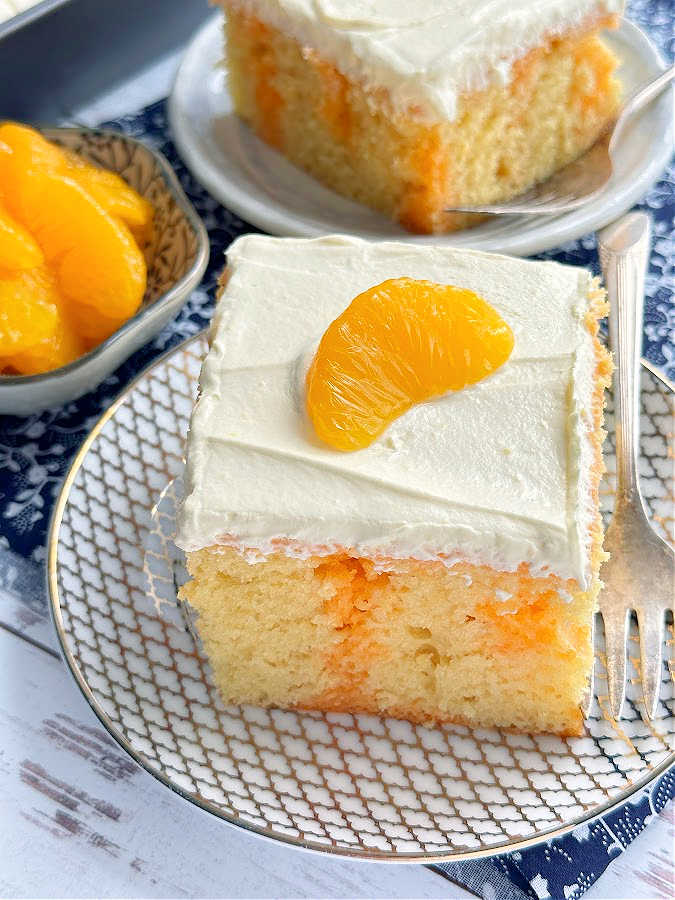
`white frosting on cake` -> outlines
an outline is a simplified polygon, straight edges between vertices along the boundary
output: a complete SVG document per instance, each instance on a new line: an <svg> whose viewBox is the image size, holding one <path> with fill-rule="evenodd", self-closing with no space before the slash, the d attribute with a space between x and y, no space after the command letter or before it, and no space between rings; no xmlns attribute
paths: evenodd
<svg viewBox="0 0 675 900"><path fill-rule="evenodd" d="M245 10L313 50L371 93L384 88L395 111L433 119L454 119L458 96L466 90L481 89L494 82L508 83L513 63L546 39L622 11L624 0L222 0L225 6Z"/></svg>
<svg viewBox="0 0 675 900"><path fill-rule="evenodd" d="M590 406L594 387L594 347L584 321L591 275L587 271L550 262L532 262L471 251L393 243L375 244L352 238L282 239L253 235L240 238L227 250L229 279L214 316L211 347L202 370L200 398L193 414L187 452L186 497L180 514L177 544L189 551L220 543L252 551L251 562L274 550L277 539L289 542L286 551L300 556L348 548L359 556L442 560L449 566L460 559L512 571L525 561L536 574L549 572L589 584L589 529L593 513L588 479L592 455ZM512 328L516 339L512 356L496 374L474 386L413 407L396 421L368 448L350 453L336 451L318 441L306 415L304 376L321 335L358 293L391 277L408 276L471 288L491 303Z"/></svg>

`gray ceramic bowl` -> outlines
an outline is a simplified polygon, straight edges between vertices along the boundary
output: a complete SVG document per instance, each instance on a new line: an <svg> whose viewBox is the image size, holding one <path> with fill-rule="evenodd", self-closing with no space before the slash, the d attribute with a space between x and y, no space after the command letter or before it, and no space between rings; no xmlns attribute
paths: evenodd
<svg viewBox="0 0 675 900"><path fill-rule="evenodd" d="M15 376L0 375L0 414L28 414L73 400L95 387L137 349L148 341L176 314L190 293L200 282L208 261L209 249L208 237L203 224L180 186L174 173L164 156L125 134L80 128L52 128L42 131L47 138L76 152L85 158L119 174L153 205L155 212L153 241L149 251L147 288L140 310L112 335L91 351L68 365L40 375Z"/></svg>

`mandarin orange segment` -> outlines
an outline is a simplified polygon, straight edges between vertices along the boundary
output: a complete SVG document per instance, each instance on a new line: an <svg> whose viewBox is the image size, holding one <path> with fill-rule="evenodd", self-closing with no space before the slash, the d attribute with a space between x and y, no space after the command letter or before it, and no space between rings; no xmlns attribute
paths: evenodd
<svg viewBox="0 0 675 900"><path fill-rule="evenodd" d="M307 410L318 437L333 448L344 451L358 450L368 446L397 418L413 405L476 383L492 373L507 361L515 341L511 329L489 303L468 289L404 277L385 281L357 296L350 305L328 328L322 338L307 375Z"/></svg>
<svg viewBox="0 0 675 900"><path fill-rule="evenodd" d="M45 267L37 267L30 270L11 272L0 270L0 356L4 358L9 357L16 353L30 349L40 342L51 337L57 329L59 317L57 303L58 299L53 278Z"/></svg>
<svg viewBox="0 0 675 900"><path fill-rule="evenodd" d="M152 205L133 189L117 174L89 163L70 150L58 147L33 128L13 122L5 122L0 125L0 140L9 150L11 155L0 158L0 180L5 180L2 175L15 177L24 169L36 169L64 174L80 184L110 215L119 218L133 229L146 230L154 217Z"/></svg>
<svg viewBox="0 0 675 900"><path fill-rule="evenodd" d="M12 215L30 229L56 274L60 291L63 297L117 319L125 319L134 314L141 303L146 283L145 259L126 226L113 218L77 183L64 175L44 170L25 170L9 185L5 185L5 202Z"/></svg>
<svg viewBox="0 0 675 900"><path fill-rule="evenodd" d="M15 270L31 269L42 264L43 260L43 255L38 245L27 230L12 218L0 203L0 268Z"/></svg>
<svg viewBox="0 0 675 900"><path fill-rule="evenodd" d="M40 374L63 366L80 357L87 349L84 341L76 332L66 317L60 314L57 320L57 325L54 333L24 352L14 354L8 361L12 368L20 374Z"/></svg>
<svg viewBox="0 0 675 900"><path fill-rule="evenodd" d="M0 368L25 374L35 374L65 365L109 336L139 309L146 286L146 263L140 246L150 242L152 234L153 207L114 173L101 169L50 143L37 130L12 122L0 123Z"/></svg>
<svg viewBox="0 0 675 900"><path fill-rule="evenodd" d="M82 337L89 349L107 338L120 328L129 317L122 315L115 315L112 309L110 315L106 315L99 310L89 305L69 299L68 307L71 318L76 324L78 334Z"/></svg>
<svg viewBox="0 0 675 900"><path fill-rule="evenodd" d="M75 181L112 216L121 219L134 231L145 232L151 224L153 216L153 206L139 194L114 172L89 164L70 151L63 151L67 164L66 174Z"/></svg>
<svg viewBox="0 0 675 900"><path fill-rule="evenodd" d="M65 158L62 152L58 147L47 140L35 129L13 122L7 121L0 123L0 144L4 145L5 152L0 155L0 180L5 188L11 179L27 169L58 170L65 167Z"/></svg>

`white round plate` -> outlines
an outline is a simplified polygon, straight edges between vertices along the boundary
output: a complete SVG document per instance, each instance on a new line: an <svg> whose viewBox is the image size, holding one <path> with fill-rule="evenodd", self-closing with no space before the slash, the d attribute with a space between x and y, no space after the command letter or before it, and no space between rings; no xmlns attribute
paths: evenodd
<svg viewBox="0 0 675 900"><path fill-rule="evenodd" d="M585 207L556 217L514 217L495 219L467 231L441 236L414 236L378 213L334 193L288 162L281 154L264 144L235 116L227 88L223 56L222 16L213 17L196 33L180 65L169 102L169 116L175 143L188 168L216 199L256 227L276 235L312 237L329 233L347 233L370 239L386 239L439 244L520 255L540 253L606 225L636 203L656 180L669 162L672 150L673 95L668 91L627 127L615 157L615 173L605 192ZM636 26L624 19L619 30L606 35L622 62L619 74L627 96L665 67L656 49Z"/></svg>
<svg viewBox="0 0 675 900"><path fill-rule="evenodd" d="M206 341L199 337L175 349L136 379L95 426L72 465L55 508L49 540L49 579L52 610L64 656L82 692L108 731L132 757L172 790L233 825L299 847L360 858L407 862L457 860L514 850L566 832L623 802L675 762L675 713L672 676L664 659L661 701L655 720L643 719L637 641L631 634L627 699L622 720L615 723L608 711L600 628L597 636L595 693L581 738L565 738L450 725L433 728L387 718L222 705L188 611L176 598L176 586L183 578L182 555L172 540L184 442ZM672 538L672 470L666 464L670 393L653 375L642 372L642 484L649 512L660 534ZM605 513L611 508L614 465L612 418L609 414L606 456L608 471L600 492Z"/></svg>

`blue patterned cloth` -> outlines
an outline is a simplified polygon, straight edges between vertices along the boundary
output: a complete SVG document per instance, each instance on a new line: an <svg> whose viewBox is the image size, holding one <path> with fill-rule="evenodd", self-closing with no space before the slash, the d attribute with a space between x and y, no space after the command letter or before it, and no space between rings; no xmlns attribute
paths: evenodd
<svg viewBox="0 0 675 900"><path fill-rule="evenodd" d="M581 826L566 836L540 844L530 849L474 862L443 864L432 867L481 897L504 900L577 900L599 877L613 860L622 853L645 827L653 816L675 797L675 770L671 769L648 788L636 794L628 804L588 825Z"/></svg>
<svg viewBox="0 0 675 900"><path fill-rule="evenodd" d="M184 188L208 229L212 254L202 285L194 292L177 317L154 340L131 357L93 392L67 406L27 417L0 416L0 558L17 555L40 565L44 562L46 530L51 509L71 459L96 420L129 381L160 354L203 328L210 319L217 277L222 268L225 249L237 235L256 230L217 203L192 177L178 156L168 132L165 101L105 125L125 131L162 151L174 168ZM482 896L506 900L528 898L575 900L592 884L675 793L675 775L671 772L637 795L627 806L565 837L522 852L473 863L437 866L444 874ZM675 165L648 193L639 207L650 212L655 227L645 303L644 355L666 375L675 380L675 304L672 297L673 244L673 214L675 210ZM666 59L675 56L674 0L632 0L628 14L652 35ZM588 235L541 256L597 269L594 235Z"/></svg>

